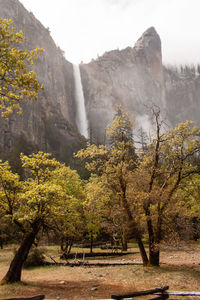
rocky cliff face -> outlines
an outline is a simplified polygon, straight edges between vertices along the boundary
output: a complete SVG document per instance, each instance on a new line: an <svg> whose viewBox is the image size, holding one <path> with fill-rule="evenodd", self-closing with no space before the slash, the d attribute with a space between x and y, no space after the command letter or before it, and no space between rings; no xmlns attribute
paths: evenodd
<svg viewBox="0 0 200 300"><path fill-rule="evenodd" d="M95 61L85 65L81 64L82 78L92 140L96 142L103 142L105 139L105 127L111 122L113 117L115 104L121 104L128 107L134 117L145 131L151 124L147 111L147 107L155 104L159 106L164 117L170 126L173 126L180 122L188 120L194 120L199 126L200 102L200 76L192 68L186 67L178 70L174 67L167 68L163 66L162 59L161 44L160 37L152 26L142 35L133 48L129 47L121 51L116 50L106 53Z"/></svg>
<svg viewBox="0 0 200 300"><path fill-rule="evenodd" d="M173 67L164 67L164 79L166 95L166 105L167 117L170 122L174 127L178 123L183 122L187 120L191 120L195 122L199 127L200 125L200 73L193 67L186 66L178 69Z"/></svg>
<svg viewBox="0 0 200 300"><path fill-rule="evenodd" d="M105 127L112 122L115 104L121 104L129 109L140 125L146 130L151 124L146 107L155 104L159 106L170 125L174 125L187 119L196 121L200 126L199 118L200 110L200 74L193 69L186 67L179 70L162 66L161 40L152 26L142 35L133 48L129 47L121 51L117 50L107 52L102 56L88 64L81 64L80 67L86 107L89 124L90 138L92 142L101 143L105 142ZM0 16L13 19L16 27L23 30L26 38L25 47L31 49L39 46L44 48L44 52L34 66L40 82L44 84L45 90L40 92L38 101L29 103L24 105L24 112L21 116L12 115L7 122L0 120L1 133L0 138L0 152L12 151L13 147L18 151L23 151L23 146L32 149L52 152L59 158L64 160L86 141L78 132L75 122L76 111L73 69L73 65L64 58L61 50L56 46L49 33L36 18L23 7L18 0L0 0Z"/></svg>
<svg viewBox="0 0 200 300"><path fill-rule="evenodd" d="M0 141L1 150L5 152L11 150L16 141L23 139L32 149L53 152L59 158L64 159L74 151L80 145L82 139L76 128L75 119L75 110L73 67L64 57L62 52L55 44L50 35L48 29L44 28L40 22L35 18L33 14L28 12L18 0L0 0L0 17L12 19L17 30L23 29L25 40L24 47L28 49L33 49L38 46L42 47L45 51L39 57L34 66L39 81L44 84L45 89L39 93L37 102L33 101L23 106L23 114L19 116L13 114L8 121L1 121L0 126L1 130Z"/></svg>
<svg viewBox="0 0 200 300"><path fill-rule="evenodd" d="M117 50L105 53L101 58L86 65L81 65L81 71L85 97L92 138L96 142L101 142L104 138L104 132L106 125L112 121L115 104L121 104L128 107L139 122L146 118L148 118L145 113L145 106L154 103L165 108L165 88L161 51L161 42L159 37L154 28L150 27L141 37L133 48L129 47L121 51Z"/></svg>

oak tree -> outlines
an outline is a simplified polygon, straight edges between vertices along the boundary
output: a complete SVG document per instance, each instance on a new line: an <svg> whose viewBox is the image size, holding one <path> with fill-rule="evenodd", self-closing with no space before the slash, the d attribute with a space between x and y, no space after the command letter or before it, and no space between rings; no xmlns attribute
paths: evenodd
<svg viewBox="0 0 200 300"><path fill-rule="evenodd" d="M8 271L0 283L3 284L20 281L22 267L34 242L36 237L41 229L57 222L64 222L63 229L65 232L67 227L71 230L74 219L78 213L76 210L79 202L79 196L78 187L73 187L66 183L74 177L78 179L72 183L80 182L78 175L64 165L52 158L48 153L39 152L28 156L21 154L22 167L25 171L26 179L22 182L17 174L13 174L9 166L8 162L0 162L0 207L5 216L9 217L19 228L23 234L22 241L11 263Z"/></svg>
<svg viewBox="0 0 200 300"><path fill-rule="evenodd" d="M144 265L148 264L147 254L146 254L142 240L141 229L135 221L135 213L133 208L130 203L130 197L128 196L131 174L136 166L137 158L135 153L135 149L132 137L132 133L133 121L129 118L129 113L117 105L116 114L112 124L107 129L107 134L110 140L110 145L106 146L102 145L97 146L88 144L88 148L79 151L76 156L86 161L86 168L94 174L96 173L105 187L111 191L110 198L113 218L115 215L119 219L118 224L121 224L121 230L122 236L121 236L123 248L125 251L127 244L128 232L136 238L142 257Z"/></svg>
<svg viewBox="0 0 200 300"><path fill-rule="evenodd" d="M194 157L200 152L200 129L191 122L186 122L170 130L163 129L163 122L160 117L160 109L153 106L152 110L155 121L155 133L149 145L138 150L138 156L136 156L133 142L131 137L127 115L123 113L118 112L107 133L111 136L110 145L106 146L102 145L97 146L88 144L87 149L79 151L77 156L86 161L86 166L91 172L97 176L105 190L110 189L109 200L111 204L112 212L110 216L114 215L118 216L118 224L121 224L122 233L122 237L125 237L127 233L131 233L137 240L144 265L151 265L158 266L160 254L160 243L163 238L166 220L171 218L173 207L180 205L180 197L178 194L179 188L184 186L190 188L191 177L198 173L198 167L193 163ZM147 256L142 239L143 233L145 229L148 235L149 251L149 257ZM91 193L98 195L99 193L95 184ZM102 187L102 200L104 197L104 192ZM109 207L109 202L105 202L105 206Z"/></svg>
<svg viewBox="0 0 200 300"><path fill-rule="evenodd" d="M39 89L44 87L38 82L35 72L31 68L32 64L37 58L39 53L43 50L39 47L33 50L22 50L24 39L22 31L17 32L13 26L13 22L12 20L0 18L0 106L1 116L6 119L15 110L19 113L21 113L22 109L21 105L24 99L33 99L37 100L37 96Z"/></svg>
<svg viewBox="0 0 200 300"><path fill-rule="evenodd" d="M168 131L162 131L162 121L160 121L160 109L154 110L154 114L156 127L156 134L152 142L148 145L148 149L143 153L140 154L141 158L140 162L132 177L133 186L132 187L133 199L137 199L137 203L145 219L149 242L149 264L159 266L160 243L162 239L164 221L170 215L170 211L177 205L180 199L177 195L177 192L181 185L187 186L190 181L190 177L194 174L198 172L197 166L192 163L192 158L200 152L200 129L191 122L187 121Z"/></svg>

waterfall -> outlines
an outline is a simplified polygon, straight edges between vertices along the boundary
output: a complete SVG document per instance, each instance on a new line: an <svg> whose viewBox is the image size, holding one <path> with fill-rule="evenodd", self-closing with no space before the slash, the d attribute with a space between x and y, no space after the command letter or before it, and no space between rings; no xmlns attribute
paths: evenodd
<svg viewBox="0 0 200 300"><path fill-rule="evenodd" d="M74 74L75 90L75 97L77 110L76 117L76 123L80 133L86 138L88 139L89 138L88 129L88 122L86 113L84 96L83 91L81 79L80 70L79 65L73 65Z"/></svg>

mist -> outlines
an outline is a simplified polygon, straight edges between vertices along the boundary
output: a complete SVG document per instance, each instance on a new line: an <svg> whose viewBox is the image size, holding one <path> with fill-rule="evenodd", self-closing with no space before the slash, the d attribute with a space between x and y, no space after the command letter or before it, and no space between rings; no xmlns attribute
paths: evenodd
<svg viewBox="0 0 200 300"><path fill-rule="evenodd" d="M199 0L116 0L41 0L21 0L25 7L32 12L41 21L43 25L50 28L51 34L57 44L65 53L66 58L73 63L88 62L107 51L115 49L122 49L128 46L133 47L137 40L147 28L154 26L160 36L162 42L163 60L165 64L184 64L199 63L200 59L199 55L200 51L200 40L197 34L197 29L200 28L200 20L199 16L200 6Z"/></svg>

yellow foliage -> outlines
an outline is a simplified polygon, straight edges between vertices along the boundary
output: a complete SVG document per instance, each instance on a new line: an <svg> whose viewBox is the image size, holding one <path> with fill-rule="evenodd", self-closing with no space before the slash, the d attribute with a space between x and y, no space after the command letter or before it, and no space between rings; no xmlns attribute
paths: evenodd
<svg viewBox="0 0 200 300"><path fill-rule="evenodd" d="M0 18L0 106L1 116L6 119L15 110L19 113L22 113L21 103L24 98L28 100L33 99L37 100L37 96L39 89L43 89L43 85L39 84L37 80L36 75L34 71L30 70L30 66L32 66L34 61L38 58L38 54L44 50L39 47L33 50L25 50L20 49L20 45L24 42L23 32L21 30L17 33L13 25L12 20Z"/></svg>
<svg viewBox="0 0 200 300"><path fill-rule="evenodd" d="M0 208L4 215L10 215L13 220L23 225L23 228L28 229L30 225L38 220L43 224L52 223L54 220L63 227L63 232L74 230L75 223L79 225L82 212L82 204L85 198L83 184L77 172L72 170L68 167L52 158L49 153L38 152L38 153L28 156L21 154L22 167L24 168L26 180L20 181L18 174L13 174L8 163L0 161Z"/></svg>

